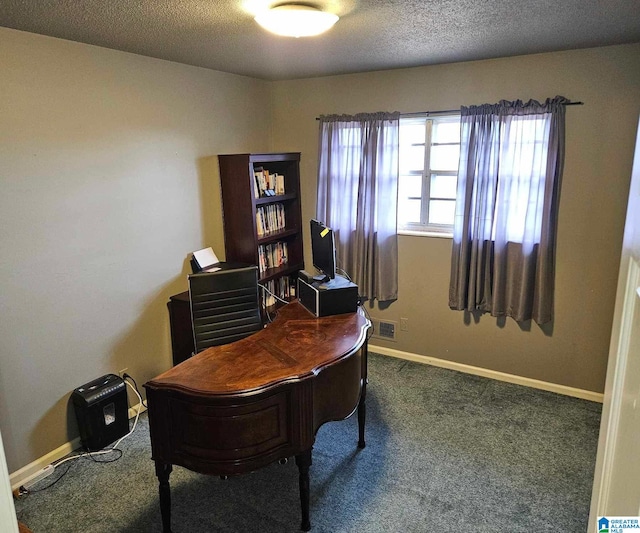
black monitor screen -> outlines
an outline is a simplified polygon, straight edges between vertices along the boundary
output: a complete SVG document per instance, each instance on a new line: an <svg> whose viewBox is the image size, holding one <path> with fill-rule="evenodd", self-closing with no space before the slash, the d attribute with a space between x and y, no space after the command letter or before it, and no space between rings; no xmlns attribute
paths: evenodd
<svg viewBox="0 0 640 533"><path fill-rule="evenodd" d="M335 258L336 256L334 235L333 231L322 223L312 219L310 224L311 228L312 259L314 267L330 279L334 279L336 274L336 263Z"/></svg>

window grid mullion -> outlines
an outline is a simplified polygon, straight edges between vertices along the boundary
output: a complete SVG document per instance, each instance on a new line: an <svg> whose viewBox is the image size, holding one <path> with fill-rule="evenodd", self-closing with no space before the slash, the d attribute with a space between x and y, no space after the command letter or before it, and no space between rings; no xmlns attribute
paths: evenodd
<svg viewBox="0 0 640 533"><path fill-rule="evenodd" d="M424 164L422 180L422 188L423 192L421 202L421 224L425 226L429 224L429 219L431 180L431 153L432 131L432 120L428 119L427 118L425 126L425 147Z"/></svg>

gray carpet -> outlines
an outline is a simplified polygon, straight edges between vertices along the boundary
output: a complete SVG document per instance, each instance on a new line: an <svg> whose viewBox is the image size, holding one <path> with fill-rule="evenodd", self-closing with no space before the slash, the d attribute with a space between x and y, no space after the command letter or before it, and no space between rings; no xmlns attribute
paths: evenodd
<svg viewBox="0 0 640 533"><path fill-rule="evenodd" d="M586 532L601 408L599 404L370 353L369 384L367 400L367 448L357 450L357 418L325 424L317 434L311 470L311 520L313 532L521 532L556 531L582 533ZM125 455L115 463L97 464L87 458L69 462L70 472L52 487L16 501L17 517L35 533L161 532L156 480L150 454L147 418L143 414L135 433L120 444ZM254 473L228 479L198 475L176 466L171 474L173 533L230 532L286 533L298 531L300 520L297 467L292 459L285 465L275 464ZM58 476L58 471L32 488L47 486Z"/></svg>

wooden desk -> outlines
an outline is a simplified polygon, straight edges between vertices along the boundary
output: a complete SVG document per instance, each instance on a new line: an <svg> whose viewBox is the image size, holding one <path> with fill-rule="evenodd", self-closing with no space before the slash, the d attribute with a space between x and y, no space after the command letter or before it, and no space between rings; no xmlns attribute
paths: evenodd
<svg viewBox="0 0 640 533"><path fill-rule="evenodd" d="M364 433L367 368L367 332L372 325L360 309L355 313L317 318L296 301L280 309L274 322L256 334L231 344L209 348L146 383L152 452L158 479L163 532L170 532L170 494L169 477L174 464L205 474L225 476L250 472L278 460L294 456L298 467L303 531L309 531L309 470L312 460L312 449L318 428L327 421L346 419L358 409L359 447L365 447Z"/></svg>

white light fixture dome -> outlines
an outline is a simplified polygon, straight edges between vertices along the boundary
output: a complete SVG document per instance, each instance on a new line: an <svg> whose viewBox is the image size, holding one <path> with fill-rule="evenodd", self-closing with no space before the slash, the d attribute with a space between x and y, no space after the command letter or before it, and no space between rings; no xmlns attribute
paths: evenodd
<svg viewBox="0 0 640 533"><path fill-rule="evenodd" d="M302 37L318 35L328 30L336 23L339 18L337 15L322 11L314 7L302 4L281 4L259 14L255 18L256 22L269 31L278 35L293 37Z"/></svg>

